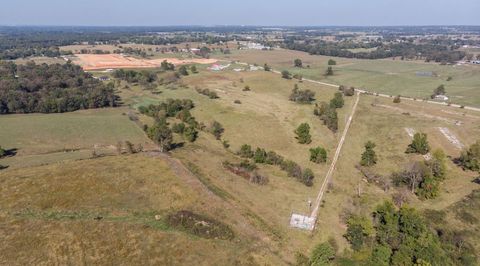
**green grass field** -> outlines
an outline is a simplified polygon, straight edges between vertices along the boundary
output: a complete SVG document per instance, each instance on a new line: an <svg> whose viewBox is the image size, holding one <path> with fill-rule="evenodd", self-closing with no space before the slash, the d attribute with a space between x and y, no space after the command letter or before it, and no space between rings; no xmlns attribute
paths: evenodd
<svg viewBox="0 0 480 266"><path fill-rule="evenodd" d="M448 65L444 66L434 63L427 63L416 61L405 61L388 59L378 60L369 60L338 58L314 55L310 55L303 52L285 50L263 51L243 51L234 51L229 55L216 55L216 57L253 63L261 65L267 63L279 70L288 70L292 73L297 73L309 78L326 82L361 88L365 88L370 91L394 95L401 95L420 98L425 98L430 96L435 88L444 83L450 102L480 107L480 67L471 65L457 66ZM335 75L327 77L324 76L329 58L337 61L337 65L333 67ZM302 59L304 68L293 68L293 61L296 57ZM437 77L427 77L417 76L416 72L435 72ZM453 79L447 81L448 76Z"/></svg>
<svg viewBox="0 0 480 266"><path fill-rule="evenodd" d="M118 142L130 141L135 144L141 144L145 147L149 147L150 142L141 129L133 122L128 119L128 108L111 108L107 109L85 110L60 114L17 114L0 116L0 145L6 149L16 149L17 155L12 157L8 157L0 160L0 164L7 165L14 168L45 164L65 160L70 160L86 158L90 157L94 148L100 153L113 153Z"/></svg>

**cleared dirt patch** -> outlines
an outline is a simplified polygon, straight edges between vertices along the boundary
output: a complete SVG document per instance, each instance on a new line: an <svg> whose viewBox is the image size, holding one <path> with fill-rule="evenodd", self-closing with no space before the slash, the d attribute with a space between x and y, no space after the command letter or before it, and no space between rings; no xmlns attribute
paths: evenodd
<svg viewBox="0 0 480 266"><path fill-rule="evenodd" d="M153 68L160 67L161 63L166 60L166 61L175 65L188 64L211 64L216 62L218 60L212 59L188 59L182 60L174 58L150 59L139 59L118 54L76 54L73 62L81 66L85 70L115 69L124 68Z"/></svg>
<svg viewBox="0 0 480 266"><path fill-rule="evenodd" d="M405 128L406 131L408 135L412 138L414 137L415 131L413 128Z"/></svg>
<svg viewBox="0 0 480 266"><path fill-rule="evenodd" d="M438 127L439 131L446 137L449 142L453 144L453 145L459 149L463 149L464 146L456 136L452 133L451 132L448 128L442 127Z"/></svg>

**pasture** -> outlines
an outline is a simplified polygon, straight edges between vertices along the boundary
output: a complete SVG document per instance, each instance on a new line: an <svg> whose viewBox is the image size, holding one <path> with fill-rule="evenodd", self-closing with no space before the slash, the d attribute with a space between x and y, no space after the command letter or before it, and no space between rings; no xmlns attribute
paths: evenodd
<svg viewBox="0 0 480 266"><path fill-rule="evenodd" d="M136 263L138 254L127 256L134 247L142 246L139 256L156 257L172 248L175 254L188 254L179 261L166 261L164 256L155 263L189 263L195 260L212 261L218 264L252 263L267 264L293 264L296 251L308 254L316 244L331 237L335 239L341 252L349 247L344 237L346 226L344 216L347 211L369 215L374 207L384 199L390 199L397 189L384 190L373 183L368 183L357 168L367 140L375 141L378 163L370 169L377 174L388 177L411 161L424 159L419 155L405 154L406 147L412 141L405 128L427 133L432 149L441 148L449 157L447 179L441 183L440 197L423 202L410 193L409 203L419 209L445 210L471 193L475 188L472 183L476 173L463 171L451 161L461 152L438 128L445 128L464 145L472 144L480 134L480 113L447 106L439 106L404 100L396 105L391 98L362 95L333 176L320 208L317 229L313 234L290 228L288 223L291 213L309 214L308 202L316 197L353 104L354 97L344 97L346 105L338 110L339 131L333 134L313 113L314 104L298 104L288 100L294 85L315 92L315 103L329 102L338 89L313 83L282 79L278 74L262 71L233 71L237 64L221 71L211 71L199 65L199 73L182 77L175 86L159 85L154 89L147 89L138 84L128 84L123 80L117 88L125 106L113 109L88 110L62 114L9 115L0 117L2 147L19 149L17 155L0 160L0 164L12 165L0 173L0 196L7 199L6 211L0 217L7 224L5 231L12 245L3 249L3 259L12 259L16 246L26 242L27 231L8 230L19 222L26 228L41 228L35 239L38 243L51 243L53 249L80 257L80 236L86 237L96 247L107 241L126 244L102 250L99 256L83 255L86 262L112 261L114 256L126 256L125 262ZM453 75L452 83L445 83L449 94L473 93L476 70L413 62L336 59L335 76L327 78L322 76L329 58L291 51L258 51L248 50L213 56L226 60L236 60L260 64L267 63L279 70L284 69L318 80L362 87L360 83L377 84L389 92L389 82L402 85L406 91L428 94L444 75ZM159 103L169 98L194 100L195 108L191 111L197 121L209 126L214 120L220 122L226 130L221 138L230 144L227 149L207 131L201 131L197 140L171 151L171 157L146 152L135 155L120 155L97 159L77 160L89 158L93 146L103 147L115 155L115 143L126 140L149 147L155 147L136 123L129 120L127 113L136 113L141 124L152 124L154 120L135 111L140 106ZM270 182L262 187L224 170L222 161L240 162L235 154L243 143L273 151L297 163L303 168L311 168L316 176L312 187L308 187L288 176L276 166L258 165L259 173L268 177ZM237 237L234 241L206 240L177 231L153 219L156 213L162 216L183 209L193 210L217 218L232 227ZM312 144L298 144L293 131L303 122L309 123ZM309 161L309 149L319 146L327 148L327 163L317 164ZM54 237L66 232L67 228L72 228L68 250L60 250L61 240ZM433 68L440 77L416 77L415 72ZM214 100L196 92L196 87L217 92L219 98ZM302 58L305 68L292 68L294 58ZM95 232L110 231L111 239L100 239ZM44 261L64 261L60 258L38 254ZM168 242L172 245L149 245L159 241ZM51 235L55 240L50 242L42 235ZM103 222L93 221L96 216L102 216ZM27 264L25 253L18 257ZM174 141L184 142L177 134ZM475 97L458 99L477 101ZM95 231L87 231L96 222ZM240 261L228 260L240 255ZM40 199L40 195L46 193L50 196ZM48 165L17 169L40 164ZM460 83L468 88L462 92ZM69 148L78 152L63 152ZM32 210L25 212L26 205ZM18 217L10 213L21 213Z"/></svg>
<svg viewBox="0 0 480 266"><path fill-rule="evenodd" d="M279 75L263 71L235 72L229 69L218 72L205 71L182 78L182 83L186 86L175 89L161 89L162 93L155 95L138 87L131 87L122 97L130 100L130 105L136 107L162 101L168 98L192 99L196 106L191 112L198 120L208 125L214 120L219 122L226 128L222 139L229 141L230 147L226 149L208 133L202 133L197 141L173 152L174 156L179 158L187 165L195 165L216 186L226 191L237 201L239 206L246 206L263 219L274 236L281 236L281 243L288 243L303 250L312 248L312 242L304 232L289 229L288 218L292 212L309 213L308 200L314 199L323 180L338 140L338 134L332 134L313 113L313 105L299 105L288 100L288 96L296 81L281 79ZM379 162L372 170L386 177L405 166L410 160L421 160L420 156L405 154L405 150L411 139L405 131L406 126L427 133L432 149L441 148L452 158L458 157L460 150L439 131L439 127L446 127L467 146L476 140L468 136L480 135L480 115L476 112L445 106L432 106L420 102L404 101L399 104L392 103L392 99L362 95L358 111L354 118L336 169L331 187L326 194L319 215L318 233L314 234L315 243L333 236L342 248L348 247L343 236L345 225L340 214L354 206L357 211L368 212L382 199L389 199L396 190L384 191L375 185L364 182L364 176L354 167L359 163L364 144L368 139L376 143ZM297 182L275 167L260 165L260 172L269 177L270 183L265 186L256 186L226 171L221 165L224 160L235 161L239 159L231 154L236 152L243 143L277 152L286 158L294 160L302 166L311 168L316 175L313 188L309 188ZM410 201L420 209L442 209L454 203L472 191L471 180L475 177L473 173L464 172L449 160L449 178L442 185L441 196L435 200L421 201L412 195ZM310 89L316 93L316 102L329 101L336 89L306 82L299 83L300 89ZM312 143L307 146L296 143L293 131L302 121L311 125ZM328 163L318 165L309 161L308 149L317 146L326 147L328 154ZM339 110L339 133L342 129L353 102L353 97L345 97L346 105ZM216 92L220 98L213 100L196 92L194 87L207 88ZM287 254L293 254L295 250L289 248ZM247 84L251 91L242 91ZM242 104L235 104L234 100L239 100ZM360 188L360 197L355 196Z"/></svg>
<svg viewBox="0 0 480 266"><path fill-rule="evenodd" d="M43 166L0 172L0 194L2 201L0 216L2 240L9 244L0 246L0 260L1 264L14 261L21 264L75 264L81 262L88 264L141 264L147 261L153 264L192 264L205 265L213 263L221 265L244 264L251 263L255 257L273 264L283 263L281 257L268 250L259 238L263 234L250 227L244 228L243 219L234 208L226 209L227 204L216 198L211 197L202 190L192 185L192 180L178 175L171 167L168 162L154 156L140 155L129 156L125 155L87 160L52 164ZM174 228L165 220L169 214L185 209L207 216L227 224L234 231L234 240L206 239ZM253 244L256 248L250 249Z"/></svg>
<svg viewBox="0 0 480 266"><path fill-rule="evenodd" d="M124 108L107 108L109 109L85 110L70 113L56 114L17 114L0 116L0 138L2 147L9 149L16 149L16 156L4 158L1 162L12 167L24 167L30 164L36 165L66 159L77 159L90 157L94 148L108 152L115 152L115 145L120 141L129 141L135 144L141 144L148 147L150 142L143 132L134 122L130 121L127 115L128 109Z"/></svg>
<svg viewBox="0 0 480 266"><path fill-rule="evenodd" d="M465 105L480 106L480 66L470 65L440 65L436 63L428 63L417 61L403 61L398 58L394 59L371 60L339 58L308 54L303 52L287 50L264 51L256 50L240 50L228 55L217 54L213 57L222 59L235 60L262 65L266 63L278 70L287 70L293 73L304 75L303 77L335 84L365 88L370 91L392 95L401 95L419 98L429 98L435 88L444 83L451 102ZM334 76L324 76L327 66L328 59L334 59L338 64L333 66ZM293 61L296 57L303 61L303 68L293 68ZM432 72L434 76L418 76L416 72Z"/></svg>

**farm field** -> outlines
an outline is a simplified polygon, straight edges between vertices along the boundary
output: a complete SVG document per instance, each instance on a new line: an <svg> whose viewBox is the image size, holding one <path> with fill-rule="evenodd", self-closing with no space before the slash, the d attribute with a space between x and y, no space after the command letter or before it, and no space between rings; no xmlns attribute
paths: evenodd
<svg viewBox="0 0 480 266"><path fill-rule="evenodd" d="M251 63L256 63L262 66L265 62L278 70L285 70L302 75L306 78L342 85L360 88L365 88L370 91L392 95L401 95L419 98L429 98L435 88L444 83L451 102L466 105L480 107L480 67L472 65L447 65L443 66L435 63L427 63L416 61L405 61L388 59L376 60L370 60L339 58L308 54L303 52L279 49L271 51L251 50L236 50L227 55L217 54L213 56L220 59L235 60ZM325 78L324 74L328 66L328 59L334 59L338 65L333 66L334 75ZM297 58L302 59L304 68L293 68L293 60ZM437 75L429 77L417 76L417 72L431 72ZM453 78L447 82L448 77Z"/></svg>

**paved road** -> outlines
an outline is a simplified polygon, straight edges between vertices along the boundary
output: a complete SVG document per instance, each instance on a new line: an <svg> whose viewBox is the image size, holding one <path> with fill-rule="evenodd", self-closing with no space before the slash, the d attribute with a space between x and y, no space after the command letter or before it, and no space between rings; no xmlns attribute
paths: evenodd
<svg viewBox="0 0 480 266"><path fill-rule="evenodd" d="M357 92L356 98L352 110L345 127L334 155L332 162L320 189L317 198L316 198L314 207L310 217L314 218L316 225L316 222L318 215L319 208L321 204L324 193L332 176L343 145L354 115L360 98L360 92Z"/></svg>

